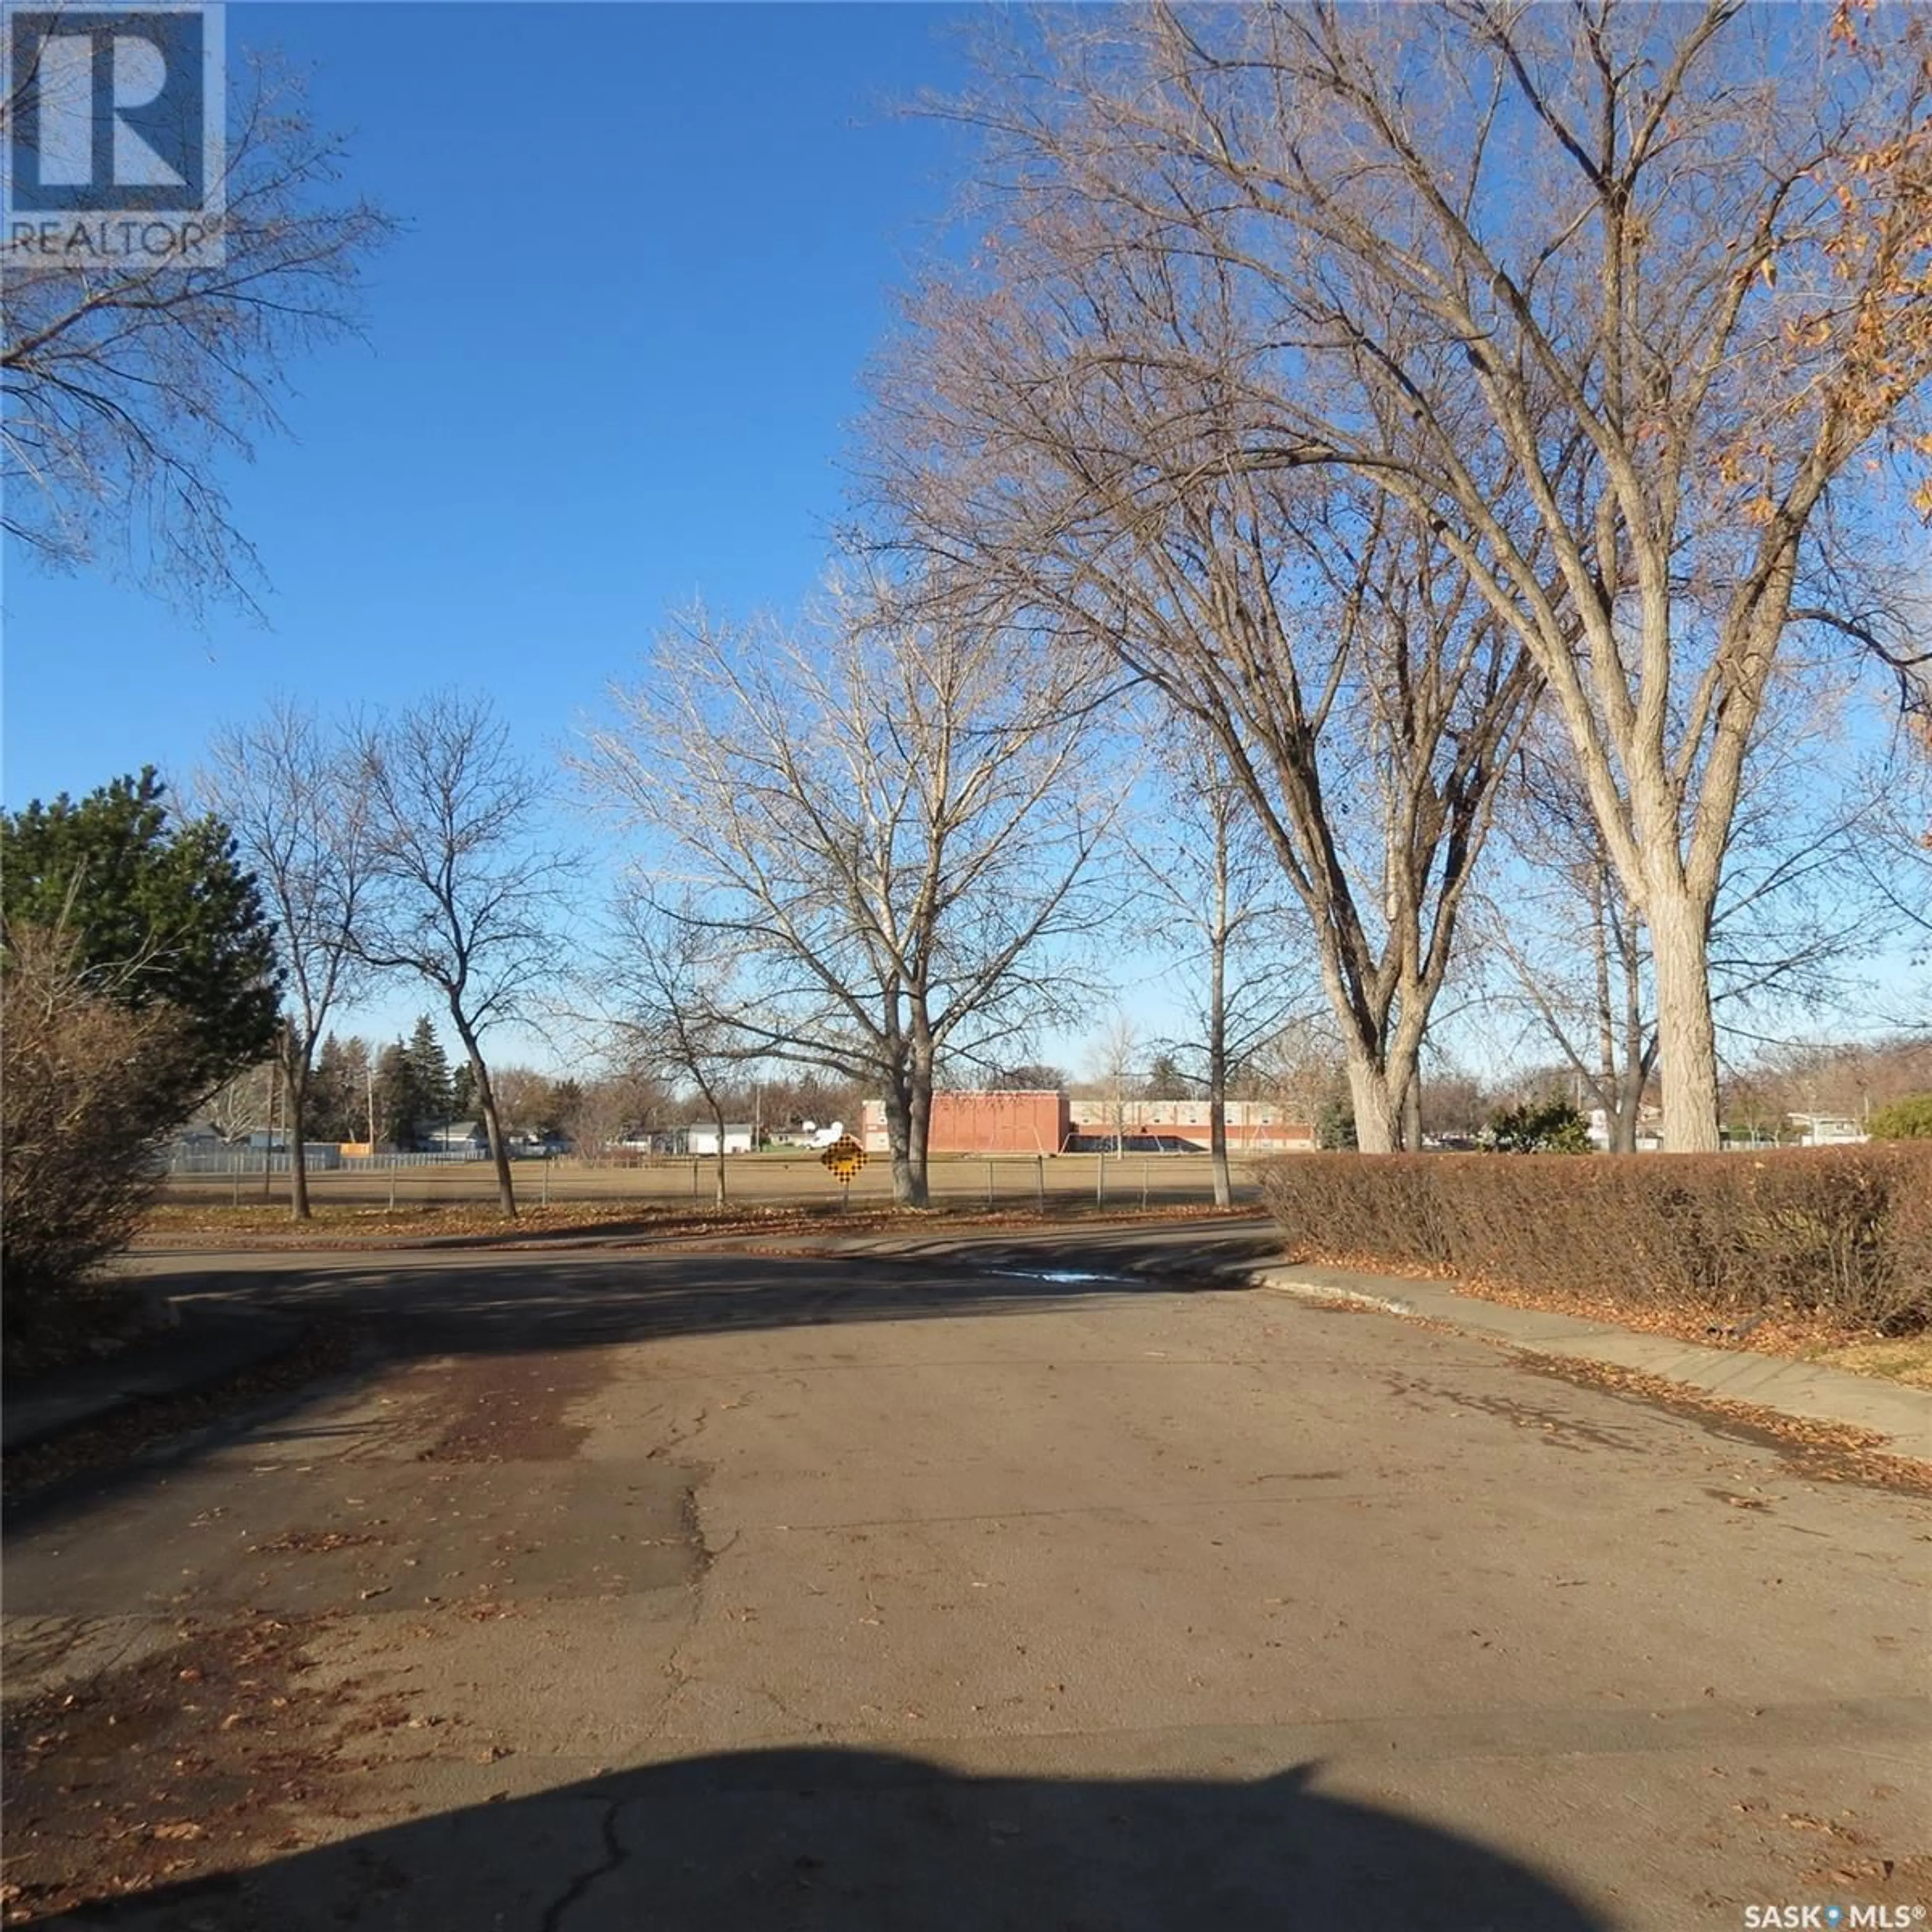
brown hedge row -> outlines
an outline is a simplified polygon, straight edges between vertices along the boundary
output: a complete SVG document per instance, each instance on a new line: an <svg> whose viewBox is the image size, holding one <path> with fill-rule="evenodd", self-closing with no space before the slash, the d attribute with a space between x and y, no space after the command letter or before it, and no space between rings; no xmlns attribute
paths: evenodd
<svg viewBox="0 0 1932 1932"><path fill-rule="evenodd" d="M1901 1334L1932 1326L1932 1146L1908 1144L1712 1155L1561 1156L1301 1154L1275 1159L1259 1170L1264 1196L1298 1258L1420 1269L1447 1277L1562 1291L1640 1307L1690 1308L1730 1322L1761 1312L1821 1317L1845 1330Z"/></svg>

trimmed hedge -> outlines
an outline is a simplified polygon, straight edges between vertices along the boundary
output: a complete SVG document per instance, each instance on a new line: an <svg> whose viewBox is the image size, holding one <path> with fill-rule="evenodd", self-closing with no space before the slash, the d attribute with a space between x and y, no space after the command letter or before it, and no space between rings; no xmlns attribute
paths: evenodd
<svg viewBox="0 0 1932 1932"><path fill-rule="evenodd" d="M1546 1156L1304 1154L1276 1158L1258 1169L1264 1195L1297 1258L1423 1270L1448 1278L1573 1293L1640 1308L1694 1309L1728 1322L1759 1312L1821 1317L1846 1331L1904 1334L1932 1326L1932 1145L1904 1144L1708 1155Z"/></svg>

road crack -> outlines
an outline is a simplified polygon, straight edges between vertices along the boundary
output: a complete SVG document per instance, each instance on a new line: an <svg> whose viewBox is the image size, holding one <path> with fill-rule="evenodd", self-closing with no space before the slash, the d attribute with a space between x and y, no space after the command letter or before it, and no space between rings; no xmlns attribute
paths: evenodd
<svg viewBox="0 0 1932 1932"><path fill-rule="evenodd" d="M617 1838L616 1823L621 1801L604 1798L598 1826L603 1856L600 1863L578 1874L562 1894L545 1908L540 1922L541 1932L560 1932L565 1916L586 1896L591 1888L600 1880L615 1871L625 1862L628 1856ZM586 1798L598 1794L585 1793Z"/></svg>

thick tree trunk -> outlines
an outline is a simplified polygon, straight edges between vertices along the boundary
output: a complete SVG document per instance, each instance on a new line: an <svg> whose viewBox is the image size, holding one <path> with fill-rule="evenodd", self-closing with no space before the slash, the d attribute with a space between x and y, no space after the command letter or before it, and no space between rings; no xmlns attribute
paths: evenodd
<svg viewBox="0 0 1932 1932"><path fill-rule="evenodd" d="M928 1205L927 1142L931 1102L929 1073L923 1095L920 1093L917 1072L909 1069L899 1081L888 1087L885 1103L895 1203L902 1207L923 1208Z"/></svg>
<svg viewBox="0 0 1932 1932"><path fill-rule="evenodd" d="M929 1053L916 1050L910 1072L907 1168L910 1190L901 1204L922 1208L929 1205L928 1172L929 1133L932 1101L933 1067Z"/></svg>
<svg viewBox="0 0 1932 1932"><path fill-rule="evenodd" d="M1405 1082L1400 1089L1394 1085L1387 1066L1377 1064L1358 1050L1348 1054L1348 1071L1358 1150L1364 1154L1381 1154L1396 1151L1400 1146Z"/></svg>
<svg viewBox="0 0 1932 1932"><path fill-rule="evenodd" d="M489 1147L497 1180L500 1208L506 1218L514 1218L517 1212L512 1172L494 1090L485 1064L472 1031L453 1000L451 1004L452 1017L462 1043L476 1082L478 1100L484 1116Z"/></svg>
<svg viewBox="0 0 1932 1932"><path fill-rule="evenodd" d="M716 1169L715 1196L716 1204L721 1208L727 1204L728 1192L725 1144L726 1131L724 1112L714 1108L714 1118L717 1137L715 1147Z"/></svg>
<svg viewBox="0 0 1932 1932"><path fill-rule="evenodd" d="M1718 1072L1709 983L1707 912L1680 889L1668 895L1654 891L1646 911L1652 938L1658 1004L1658 1045L1664 1078L1664 1146L1671 1153L1716 1151L1720 1148Z"/></svg>

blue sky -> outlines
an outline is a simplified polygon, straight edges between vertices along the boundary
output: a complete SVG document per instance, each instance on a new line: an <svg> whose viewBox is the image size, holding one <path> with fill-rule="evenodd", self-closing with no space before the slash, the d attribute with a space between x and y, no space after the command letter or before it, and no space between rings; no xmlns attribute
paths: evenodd
<svg viewBox="0 0 1932 1932"><path fill-rule="evenodd" d="M309 71L317 120L350 134L353 184L408 224L374 268L365 344L328 348L296 367L292 439L268 442L232 477L234 508L270 577L269 628L219 612L200 626L104 576L50 577L8 557L5 802L91 786L146 761L186 771L214 724L254 712L269 694L392 704L449 680L495 692L532 752L551 747L669 608L700 593L722 610L792 602L810 584L842 503L842 445L861 401L859 376L890 318L890 292L947 206L947 136L894 112L920 88L957 75L948 14L928 8L262 4L229 8L229 46L268 45Z"/></svg>
<svg viewBox="0 0 1932 1932"><path fill-rule="evenodd" d="M7 556L4 802L87 789L146 763L188 775L212 729L286 692L321 705L394 704L452 681L491 691L530 754L548 760L669 610L700 596L722 613L792 604L812 586L849 487L843 462L866 364L891 322L893 293L947 212L956 172L949 133L901 111L920 90L959 80L958 14L936 6L242 4L227 9L230 64L247 46L274 50L308 75L316 121L350 137L349 179L406 224L372 269L365 342L326 348L295 366L291 429L230 474L234 512L266 569L268 626L218 610L197 622L100 573L56 577ZM423 1003L400 987L369 1018L393 1029Z"/></svg>

